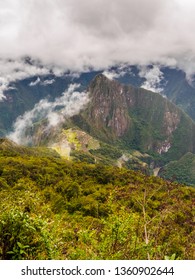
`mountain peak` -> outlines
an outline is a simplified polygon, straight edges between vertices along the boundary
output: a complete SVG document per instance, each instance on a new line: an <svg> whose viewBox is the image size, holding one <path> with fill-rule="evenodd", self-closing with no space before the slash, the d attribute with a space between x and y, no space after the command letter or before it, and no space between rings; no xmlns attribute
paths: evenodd
<svg viewBox="0 0 195 280"><path fill-rule="evenodd" d="M110 86L111 85L119 85L121 86L119 82L115 80L109 79L108 77L101 73L97 74L91 82L90 84L90 88L92 88L96 86L102 86L106 84Z"/></svg>
<svg viewBox="0 0 195 280"><path fill-rule="evenodd" d="M141 88L137 88L130 85L125 85L121 84L117 81L109 79L102 74L98 74L93 80L89 87L89 92L91 98L87 108L80 114L80 119L77 123L80 128L85 130L90 133L95 137L109 143L114 143L122 145L125 149L134 149L146 152L150 151L160 154L166 154L166 157L176 159L188 152L195 152L194 139L194 122L189 118L177 107L159 94ZM188 141L188 145L185 145L186 141ZM81 119L83 123L81 125ZM175 152L177 149L178 153Z"/></svg>
<svg viewBox="0 0 195 280"><path fill-rule="evenodd" d="M100 73L96 75L94 79L99 80L108 80L108 79L104 74Z"/></svg>
<svg viewBox="0 0 195 280"><path fill-rule="evenodd" d="M129 118L126 113L127 109L126 99L124 91L124 86L115 80L111 80L102 74L98 74L93 80L89 86L89 90L91 97L91 109L89 113L90 114L90 118L94 120L94 124L98 129L100 131L110 130L114 138L122 136L129 127Z"/></svg>

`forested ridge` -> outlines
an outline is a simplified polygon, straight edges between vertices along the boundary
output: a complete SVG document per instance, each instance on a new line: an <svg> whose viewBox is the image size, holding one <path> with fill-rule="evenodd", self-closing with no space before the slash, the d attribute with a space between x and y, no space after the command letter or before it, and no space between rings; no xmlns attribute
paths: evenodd
<svg viewBox="0 0 195 280"><path fill-rule="evenodd" d="M30 147L17 152L13 150L0 150L0 259L98 259L195 259L194 251L195 238L194 215L195 189L167 181L157 177L144 175L140 173L122 168L106 166L99 164L90 164L79 162L75 163L67 161L53 155L34 151L29 153Z"/></svg>

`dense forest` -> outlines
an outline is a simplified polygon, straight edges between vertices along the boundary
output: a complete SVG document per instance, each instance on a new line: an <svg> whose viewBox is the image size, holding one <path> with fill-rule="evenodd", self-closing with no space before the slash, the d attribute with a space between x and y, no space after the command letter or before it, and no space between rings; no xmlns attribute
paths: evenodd
<svg viewBox="0 0 195 280"><path fill-rule="evenodd" d="M195 237L194 216L195 188L181 185L152 176L148 176L138 172L122 168L107 166L100 164L90 164L79 162L74 163L60 158L57 154L43 151L33 148L21 148L20 150L14 149L0 149L0 259L42 260L55 259L160 259L195 259L194 251Z"/></svg>
<svg viewBox="0 0 195 280"><path fill-rule="evenodd" d="M187 153L177 161L172 161L166 165L161 168L159 173L158 175L165 179L180 182L178 183L186 184L190 186L195 186L195 155L191 153Z"/></svg>

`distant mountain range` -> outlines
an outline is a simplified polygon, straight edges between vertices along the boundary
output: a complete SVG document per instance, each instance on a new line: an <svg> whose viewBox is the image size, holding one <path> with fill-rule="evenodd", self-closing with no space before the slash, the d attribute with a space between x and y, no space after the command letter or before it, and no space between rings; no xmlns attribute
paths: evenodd
<svg viewBox="0 0 195 280"><path fill-rule="evenodd" d="M195 120L195 90L193 80L189 81L186 78L186 74L180 70L167 68L168 67L162 68L155 73L152 72L152 76L147 77L147 73L150 73L153 66L146 68L144 75L138 67L132 66L127 66L122 69L118 68L113 68L108 71L93 71L76 75L68 74L58 77L51 75L37 77L37 76L15 82L10 85L10 89L5 92L6 99L3 99L0 103L0 136L6 135L11 129L14 122L18 116L24 114L27 110L31 110L37 102L44 98L51 100L61 95L63 91L67 89L70 83L77 83L81 84L80 90L86 89L89 84L96 75L103 72L111 73L111 77L113 77L121 83L128 85L130 84L136 87L144 86L146 82L155 84L158 87L162 89L161 94L167 97L172 102L185 111L191 118Z"/></svg>

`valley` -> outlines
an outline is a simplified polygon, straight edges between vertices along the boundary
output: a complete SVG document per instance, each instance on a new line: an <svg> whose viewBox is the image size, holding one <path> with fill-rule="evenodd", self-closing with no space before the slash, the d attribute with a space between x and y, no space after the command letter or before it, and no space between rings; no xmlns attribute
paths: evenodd
<svg viewBox="0 0 195 280"><path fill-rule="evenodd" d="M0 259L34 259L147 259L194 259L194 224L195 182L194 178L195 162L195 123L184 111L159 93L111 79L100 73L91 73L88 83L83 79L75 94L74 86L70 92L68 82L61 83L65 91L63 96L51 95L48 99L34 100L23 115L16 122L15 131L11 131L11 118L16 118L22 111L18 109L18 94L15 102L8 98L5 103L0 103L1 108L7 108L16 115L8 114L1 110L1 132L4 137L0 139ZM79 110L76 105L80 101L84 102ZM66 114L66 107L73 113ZM17 140L19 144L15 143L12 139Z"/></svg>

